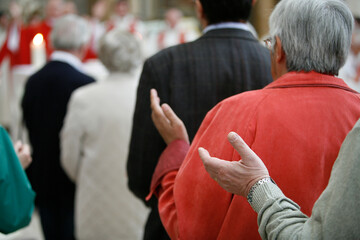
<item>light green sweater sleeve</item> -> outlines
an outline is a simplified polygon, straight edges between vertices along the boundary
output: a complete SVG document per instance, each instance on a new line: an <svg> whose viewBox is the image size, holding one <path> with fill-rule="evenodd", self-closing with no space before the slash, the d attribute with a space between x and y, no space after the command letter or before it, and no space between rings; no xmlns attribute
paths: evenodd
<svg viewBox="0 0 360 240"><path fill-rule="evenodd" d="M328 186L326 188L314 205L311 217L308 217L300 211L300 207L294 202L285 196L275 184L271 183L266 183L255 188L253 195L253 201L251 205L258 214L259 233L263 239L360 239L360 119L346 138L341 148L337 159L334 164Z"/></svg>

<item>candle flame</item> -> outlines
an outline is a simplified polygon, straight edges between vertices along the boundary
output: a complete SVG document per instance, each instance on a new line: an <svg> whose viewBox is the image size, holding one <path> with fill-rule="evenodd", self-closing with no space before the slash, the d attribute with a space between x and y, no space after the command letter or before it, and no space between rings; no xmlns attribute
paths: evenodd
<svg viewBox="0 0 360 240"><path fill-rule="evenodd" d="M37 33L33 39L33 44L37 46L41 45L43 43L44 39L42 34L38 33L38 35Z"/></svg>

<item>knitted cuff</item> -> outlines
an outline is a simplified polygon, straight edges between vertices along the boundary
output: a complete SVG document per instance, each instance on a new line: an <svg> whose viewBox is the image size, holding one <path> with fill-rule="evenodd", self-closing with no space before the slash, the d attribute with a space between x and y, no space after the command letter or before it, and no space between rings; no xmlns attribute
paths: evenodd
<svg viewBox="0 0 360 240"><path fill-rule="evenodd" d="M270 181L257 186L257 187L253 189L252 194L251 201L248 201L253 209L254 209L254 211L258 213L266 202L267 200L272 199L276 199L280 197L283 197L284 195L278 186L274 183Z"/></svg>

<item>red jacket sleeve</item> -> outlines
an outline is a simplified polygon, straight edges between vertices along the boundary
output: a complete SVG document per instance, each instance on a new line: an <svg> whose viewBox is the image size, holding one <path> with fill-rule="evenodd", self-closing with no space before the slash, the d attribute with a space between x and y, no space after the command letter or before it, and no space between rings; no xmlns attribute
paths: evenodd
<svg viewBox="0 0 360 240"><path fill-rule="evenodd" d="M160 156L159 161L156 167L153 175L151 184L150 189L150 193L147 197L148 201L154 193L158 198L159 205L158 207L162 222L169 235L172 239L177 239L178 235L177 213L173 193L174 185L176 176L179 169L190 147L188 143L182 140L175 140L167 146L167 147Z"/></svg>

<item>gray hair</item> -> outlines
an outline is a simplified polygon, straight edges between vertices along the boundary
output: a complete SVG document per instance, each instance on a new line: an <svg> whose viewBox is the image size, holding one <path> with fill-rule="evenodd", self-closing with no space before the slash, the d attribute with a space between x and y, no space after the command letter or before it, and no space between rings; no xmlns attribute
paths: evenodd
<svg viewBox="0 0 360 240"><path fill-rule="evenodd" d="M61 50L77 50L87 44L90 38L90 30L87 23L84 19L73 14L68 14L61 17L56 20L52 31L50 36L52 45L53 45L54 49Z"/></svg>
<svg viewBox="0 0 360 240"><path fill-rule="evenodd" d="M351 42L351 37L354 24L354 20L350 10L341 0L282 0L277 5L271 15L270 20L270 37L278 36L281 40L282 46L286 56L286 63L288 71L306 71L304 72L314 71L327 74L337 75L339 70L344 64L348 55Z"/></svg>
<svg viewBox="0 0 360 240"><path fill-rule="evenodd" d="M130 72L136 68L140 64L142 60L142 56L139 42L131 33L123 31L119 29L114 29L103 36L100 40L99 45L98 56L101 61L109 71L114 72Z"/></svg>

